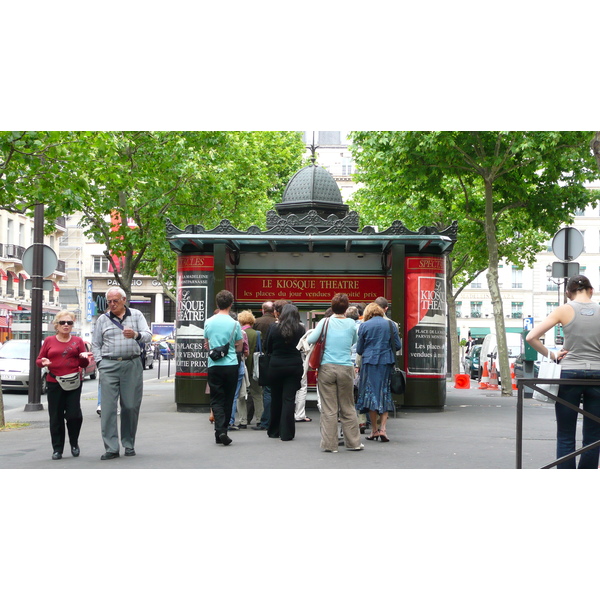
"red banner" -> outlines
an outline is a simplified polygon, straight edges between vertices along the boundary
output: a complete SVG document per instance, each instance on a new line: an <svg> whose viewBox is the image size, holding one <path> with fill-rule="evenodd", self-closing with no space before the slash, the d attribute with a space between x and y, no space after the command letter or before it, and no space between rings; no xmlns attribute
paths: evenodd
<svg viewBox="0 0 600 600"><path fill-rule="evenodd" d="M434 377L444 378L446 371L446 300L445 277L445 259L440 257L406 257L406 299L405 303L407 339L407 372L409 376Z"/></svg>
<svg viewBox="0 0 600 600"><path fill-rule="evenodd" d="M284 299L300 304L329 303L336 293L344 293L348 295L350 302L360 302L369 303L374 301L377 297L385 295L385 288L386 278L382 276L353 275L349 276L305 275L299 274L287 275L278 274L274 275L238 275L235 281L235 293L236 301L240 303L249 302L255 302L260 303L271 300Z"/></svg>

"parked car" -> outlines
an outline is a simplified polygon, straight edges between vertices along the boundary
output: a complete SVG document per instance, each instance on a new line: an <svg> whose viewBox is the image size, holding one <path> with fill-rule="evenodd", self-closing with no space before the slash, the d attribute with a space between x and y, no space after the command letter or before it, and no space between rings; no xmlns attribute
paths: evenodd
<svg viewBox="0 0 600 600"><path fill-rule="evenodd" d="M31 340L7 340L0 348L0 377L2 390L19 390L28 391L29 387L30 373L30 356ZM46 377L48 369L45 366L42 371L41 394L47 393L47 384Z"/></svg>
<svg viewBox="0 0 600 600"><path fill-rule="evenodd" d="M164 359L168 358L173 359L175 354L175 348L174 343L165 341L160 341L158 344L161 357Z"/></svg>
<svg viewBox="0 0 600 600"><path fill-rule="evenodd" d="M84 378L88 376L91 379L97 379L98 371L95 359L92 354L89 360L89 364L84 370ZM86 351L91 352L91 343L87 342L83 342L85 343Z"/></svg>
<svg viewBox="0 0 600 600"><path fill-rule="evenodd" d="M471 348L471 352L465 356L464 361L464 370L465 374L469 374L471 379L476 379L479 375L480 357L482 346L481 344L476 344Z"/></svg>

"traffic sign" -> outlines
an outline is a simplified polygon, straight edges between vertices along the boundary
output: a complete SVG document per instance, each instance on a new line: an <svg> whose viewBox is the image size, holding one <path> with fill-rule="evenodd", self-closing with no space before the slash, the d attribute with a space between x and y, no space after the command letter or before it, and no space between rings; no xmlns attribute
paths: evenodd
<svg viewBox="0 0 600 600"><path fill-rule="evenodd" d="M533 317L525 317L527 318L523 318L523 329L528 331L532 329L534 325L534 321Z"/></svg>
<svg viewBox="0 0 600 600"><path fill-rule="evenodd" d="M583 234L577 229L573 227L567 227L558 231L555 235L552 242L552 249L555 255L558 258L563 261L570 261L578 257L584 249L584 241Z"/></svg>
<svg viewBox="0 0 600 600"><path fill-rule="evenodd" d="M56 269L58 265L58 258L53 249L50 246L43 244L43 260L41 276L45 278L50 276ZM24 269L30 276L39 275L33 273L33 258L35 245L30 245L24 252L22 258L22 264Z"/></svg>

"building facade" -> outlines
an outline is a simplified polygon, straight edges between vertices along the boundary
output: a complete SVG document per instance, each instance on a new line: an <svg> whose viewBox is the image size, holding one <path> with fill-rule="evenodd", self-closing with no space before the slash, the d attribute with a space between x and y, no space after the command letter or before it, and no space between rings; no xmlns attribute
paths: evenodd
<svg viewBox="0 0 600 600"><path fill-rule="evenodd" d="M33 244L34 236L34 220L24 214L0 210L0 343L13 338L29 338L31 314L31 274L27 272L23 264L23 257L27 248ZM49 283L45 284L47 288L43 293L43 305L42 326L44 335L54 334L52 323L54 316L60 309L59 296L60 285L65 275L65 263L59 259L56 269L46 279ZM56 221L53 234L44 237L44 244L50 247L59 258L59 241L66 230L65 219L61 218Z"/></svg>

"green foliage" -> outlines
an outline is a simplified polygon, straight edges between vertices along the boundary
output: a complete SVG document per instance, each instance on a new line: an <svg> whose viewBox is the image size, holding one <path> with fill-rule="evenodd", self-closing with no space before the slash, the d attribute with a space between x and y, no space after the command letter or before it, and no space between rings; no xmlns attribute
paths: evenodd
<svg viewBox="0 0 600 600"><path fill-rule="evenodd" d="M143 132L0 132L0 201L2 206L12 210L29 207L39 200L44 201L46 221L50 228L56 217L83 212L82 226L94 240L107 246L107 256L124 256L124 263L115 263L116 277L127 292L134 273L157 275L167 284L175 285L175 255L168 247L165 237L165 216L181 227L191 223L201 223L209 229L227 217L235 227L246 228L252 224L264 225L265 213L276 202L289 178L301 166L304 147L299 132L247 131ZM111 222L111 215L119 215L121 224Z"/></svg>
<svg viewBox="0 0 600 600"><path fill-rule="evenodd" d="M353 153L357 166L356 180L364 184L352 201L363 217L383 226L393 219L400 219L413 228L426 224L448 225L454 220L459 221L459 236L451 258L465 267L455 275L459 281L471 278L488 265L490 248L486 246L486 235L492 232L497 244L498 257L517 265L531 264L536 254L563 223L571 222L575 211L594 200L582 184L598 177L589 148L592 132L352 132ZM486 189L492 193L487 198Z"/></svg>

